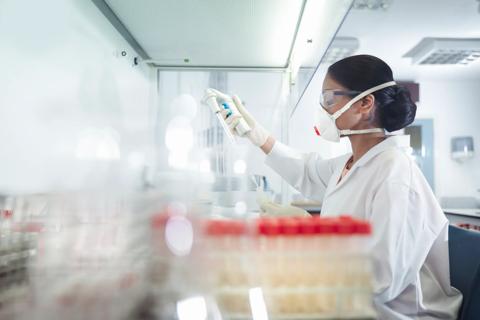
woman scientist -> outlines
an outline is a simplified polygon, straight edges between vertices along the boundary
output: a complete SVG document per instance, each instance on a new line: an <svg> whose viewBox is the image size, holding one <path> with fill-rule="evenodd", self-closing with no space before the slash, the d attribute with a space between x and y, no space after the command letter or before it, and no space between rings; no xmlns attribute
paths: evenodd
<svg viewBox="0 0 480 320"><path fill-rule="evenodd" d="M348 136L353 153L331 159L322 159L316 153L302 154L275 140L246 110L238 97L232 97L242 115L227 117L230 128L234 128L242 116L252 129L246 136L267 154L266 163L295 188L308 198L322 201L322 216L333 216L347 214L370 221L374 231L374 303L380 319L456 319L462 298L458 290L450 286L448 240L448 222L425 178L415 163L406 153L409 143L405 136L387 136L384 131L392 132L404 128L414 120L416 108L407 91L394 82L391 68L381 59L367 55L358 55L343 59L330 66L323 83L320 112L315 131L323 138L337 143L341 136Z"/></svg>

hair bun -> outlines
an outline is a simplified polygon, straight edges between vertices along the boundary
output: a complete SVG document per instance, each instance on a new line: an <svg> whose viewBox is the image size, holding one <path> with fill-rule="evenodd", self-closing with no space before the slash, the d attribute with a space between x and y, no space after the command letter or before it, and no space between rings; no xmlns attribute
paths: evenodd
<svg viewBox="0 0 480 320"><path fill-rule="evenodd" d="M391 87L391 93L391 100L387 103L381 106L381 121L385 129L390 132L394 131L399 130L407 126L413 122L415 118L417 108L415 104L411 99L409 91L403 87L396 85L398 86Z"/></svg>

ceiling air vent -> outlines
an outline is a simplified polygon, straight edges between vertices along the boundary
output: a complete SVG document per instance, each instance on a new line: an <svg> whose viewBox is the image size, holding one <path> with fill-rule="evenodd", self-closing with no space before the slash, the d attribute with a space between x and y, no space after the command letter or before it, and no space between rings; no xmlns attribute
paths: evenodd
<svg viewBox="0 0 480 320"><path fill-rule="evenodd" d="M358 50L359 44L358 39L351 37L338 37L333 40L325 54L322 60L322 63L326 63L331 64L346 57L351 56L354 52Z"/></svg>
<svg viewBox="0 0 480 320"><path fill-rule="evenodd" d="M392 0L356 0L353 2L352 9L365 10L363 9L375 11L382 10L384 11L388 9L391 5Z"/></svg>
<svg viewBox="0 0 480 320"><path fill-rule="evenodd" d="M466 65L480 59L480 39L476 38L461 39L457 38L424 38L412 49L403 56L412 58L412 64L427 65L446 65L459 64Z"/></svg>

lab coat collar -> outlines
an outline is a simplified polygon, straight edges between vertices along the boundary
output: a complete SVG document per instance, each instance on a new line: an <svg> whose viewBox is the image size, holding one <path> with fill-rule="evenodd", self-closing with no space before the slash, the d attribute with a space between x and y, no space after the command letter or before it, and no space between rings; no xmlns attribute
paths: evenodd
<svg viewBox="0 0 480 320"><path fill-rule="evenodd" d="M334 192L343 186L347 180L349 180L351 175L360 167L366 164L373 158L377 155L388 149L393 148L398 148L405 149L410 147L410 135L393 135L395 136L390 136L386 139L373 147L358 160L341 180L339 183L334 184L330 190L327 190L325 197ZM339 166L334 173L335 178L338 179L340 176L346 162L350 156L347 156L341 167Z"/></svg>
<svg viewBox="0 0 480 320"><path fill-rule="evenodd" d="M397 148L406 149L410 147L410 135L393 135L388 137L383 141L373 147L358 160L355 167L360 167L364 165L377 155L388 149L393 148Z"/></svg>
<svg viewBox="0 0 480 320"><path fill-rule="evenodd" d="M351 175L360 167L366 164L373 158L377 155L388 149L393 148L408 148L410 145L410 135L394 135L396 136L391 136L386 139L373 147L358 160L341 180L337 183L330 185L329 186L326 191L325 198L338 190L349 180ZM351 154L341 160L342 165L337 167L333 175L338 181L345 165L345 164L351 156Z"/></svg>

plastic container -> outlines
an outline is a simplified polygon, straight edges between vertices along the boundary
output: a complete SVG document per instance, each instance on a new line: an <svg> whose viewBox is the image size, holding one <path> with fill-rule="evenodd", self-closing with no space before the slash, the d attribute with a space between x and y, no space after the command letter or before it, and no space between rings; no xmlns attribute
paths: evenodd
<svg viewBox="0 0 480 320"><path fill-rule="evenodd" d="M336 317L341 318L374 318L375 314L371 304L372 291L371 286L372 277L370 264L369 247L371 228L367 222L345 216L337 218L317 218L305 217L259 218L251 221L248 226L242 222L227 220L214 220L206 222L205 253L215 261L208 270L216 280L212 283L221 310L229 317L251 317L248 301L248 293L251 288L258 287L262 289L267 311L272 318L292 318L312 319Z"/></svg>

